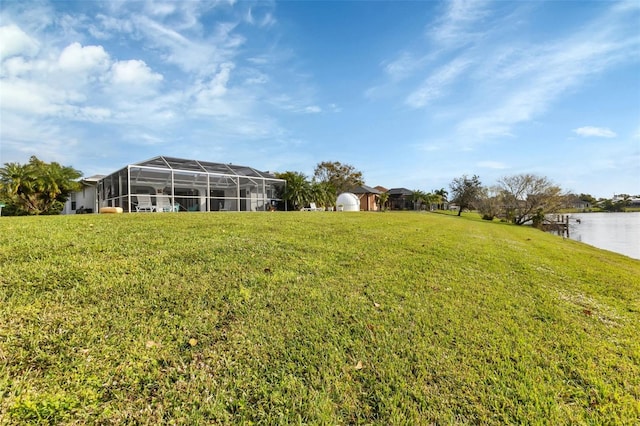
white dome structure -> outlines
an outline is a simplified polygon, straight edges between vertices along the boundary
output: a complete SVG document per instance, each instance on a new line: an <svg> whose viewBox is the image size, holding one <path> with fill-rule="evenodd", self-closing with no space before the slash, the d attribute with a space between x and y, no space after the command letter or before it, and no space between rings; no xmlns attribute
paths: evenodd
<svg viewBox="0 0 640 426"><path fill-rule="evenodd" d="M345 193L341 193L337 198L336 205L339 211L341 210L340 206L342 206L342 211L360 211L360 203L359 199L356 195L352 193L347 192Z"/></svg>

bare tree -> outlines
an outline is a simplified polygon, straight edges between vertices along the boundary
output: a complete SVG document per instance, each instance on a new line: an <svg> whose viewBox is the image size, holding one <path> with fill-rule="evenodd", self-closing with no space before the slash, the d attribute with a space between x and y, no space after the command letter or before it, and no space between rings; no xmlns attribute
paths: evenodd
<svg viewBox="0 0 640 426"><path fill-rule="evenodd" d="M477 205L478 209L481 214L483 219L488 220L492 220L501 214L503 207L503 200L501 187L496 186L482 188L481 195Z"/></svg>
<svg viewBox="0 0 640 426"><path fill-rule="evenodd" d="M498 181L498 186L500 187L505 217L514 224L521 225L531 221L539 221L545 214L554 213L561 207L563 198L561 189L546 178L531 174L521 174L504 177Z"/></svg>

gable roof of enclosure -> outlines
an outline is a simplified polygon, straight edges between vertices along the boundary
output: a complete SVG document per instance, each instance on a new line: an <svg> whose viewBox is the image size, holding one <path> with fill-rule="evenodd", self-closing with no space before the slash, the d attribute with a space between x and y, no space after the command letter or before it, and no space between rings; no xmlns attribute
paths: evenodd
<svg viewBox="0 0 640 426"><path fill-rule="evenodd" d="M260 171L251 167L229 164L219 163L162 156L158 156L145 161L130 164L130 166L137 166L186 171L191 171L215 174L232 175L244 177L260 177L264 178L275 179L273 173Z"/></svg>
<svg viewBox="0 0 640 426"><path fill-rule="evenodd" d="M130 164L126 167L133 172L130 177L132 183L140 182L171 185L190 185L194 183L192 175L202 175L217 176L222 180L215 184L224 186L230 183L226 180L238 177L260 180L264 179L282 181L269 172L260 171L252 167L237 165L163 156L158 156L148 160ZM235 186L233 179L231 183Z"/></svg>

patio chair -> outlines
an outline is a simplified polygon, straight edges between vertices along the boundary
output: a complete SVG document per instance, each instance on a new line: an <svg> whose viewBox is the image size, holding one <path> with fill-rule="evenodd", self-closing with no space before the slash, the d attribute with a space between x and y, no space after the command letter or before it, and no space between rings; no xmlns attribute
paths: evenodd
<svg viewBox="0 0 640 426"><path fill-rule="evenodd" d="M306 211L320 211L321 209L316 207L316 204L314 203L310 203L310 207L308 208L304 208L301 210Z"/></svg>
<svg viewBox="0 0 640 426"><path fill-rule="evenodd" d="M154 212L157 208L152 204L150 195L136 195L137 200L137 204L135 205L136 211L137 212Z"/></svg>
<svg viewBox="0 0 640 426"><path fill-rule="evenodd" d="M158 195L157 197L156 195L156 211L159 212L170 212L177 211L173 205L170 202L169 198L162 196Z"/></svg>

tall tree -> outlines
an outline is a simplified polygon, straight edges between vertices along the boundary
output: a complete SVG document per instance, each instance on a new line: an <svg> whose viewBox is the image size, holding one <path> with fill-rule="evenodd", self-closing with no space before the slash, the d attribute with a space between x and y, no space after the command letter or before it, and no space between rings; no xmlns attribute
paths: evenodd
<svg viewBox="0 0 640 426"><path fill-rule="evenodd" d="M433 191L434 194L440 197L440 200L438 205L438 209L444 209L444 203L448 201L447 200L448 192L443 188L441 188L441 189Z"/></svg>
<svg viewBox="0 0 640 426"><path fill-rule="evenodd" d="M420 210L421 209L423 204L427 204L428 200L428 194L421 190L413 190L410 198L414 205L414 209L416 210Z"/></svg>
<svg viewBox="0 0 640 426"><path fill-rule="evenodd" d="M520 175L507 176L497 181L502 193L502 202L506 210L505 215L508 220L517 225L522 225L534 220L538 220L546 214L553 213L557 211L562 205L563 197L561 189L546 178L532 174L518 174Z"/></svg>
<svg viewBox="0 0 640 426"><path fill-rule="evenodd" d="M459 206L458 216L460 216L463 209L473 208L481 195L482 187L479 177L476 175L470 178L466 175L456 178L451 182L450 186L452 197L452 201Z"/></svg>
<svg viewBox="0 0 640 426"><path fill-rule="evenodd" d="M343 164L340 162L326 162L318 163L314 171L314 181L327 183L333 187L336 194L348 191L358 186L363 185L363 179L362 172L356 170L354 166L347 164Z"/></svg>
<svg viewBox="0 0 640 426"><path fill-rule="evenodd" d="M389 198L389 194L387 192L383 192L378 195L378 203L380 207L380 211L384 211L386 209L386 205Z"/></svg>
<svg viewBox="0 0 640 426"><path fill-rule="evenodd" d="M276 173L276 178L283 179L286 181L286 188L282 196L284 200L291 204L294 210L298 210L302 208L312 200L312 191L311 184L303 173L291 171L280 173Z"/></svg>
<svg viewBox="0 0 640 426"><path fill-rule="evenodd" d="M336 201L337 196L334 188L327 182L321 182L315 181L311 183L311 199L316 203L324 207L329 207L334 205Z"/></svg>
<svg viewBox="0 0 640 426"><path fill-rule="evenodd" d="M496 186L492 186L483 188L482 189L479 201L477 207L484 220L492 220L501 214L503 209L503 200L501 187Z"/></svg>
<svg viewBox="0 0 640 426"><path fill-rule="evenodd" d="M80 189L81 185L77 180L82 176L82 172L67 166L63 166L56 162L48 163L40 160L33 155L27 164L11 163L5 163L4 167L0 169L0 197L8 201L17 213L37 214L56 214L60 212L72 192Z"/></svg>

